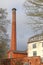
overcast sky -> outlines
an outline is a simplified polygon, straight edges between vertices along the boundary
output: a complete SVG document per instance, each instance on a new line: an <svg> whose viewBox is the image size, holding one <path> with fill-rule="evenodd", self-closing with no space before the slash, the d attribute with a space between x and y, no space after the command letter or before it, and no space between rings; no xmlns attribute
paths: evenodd
<svg viewBox="0 0 43 65"><path fill-rule="evenodd" d="M32 33L28 25L27 24L28 20L29 22L30 20L25 14L24 16L23 3L26 1L24 0L1 0L0 3L0 8L7 8L9 15L10 22L12 17L11 16L12 12L11 14L12 10L12 8L16 8L17 10L16 16L16 20L17 32L17 49L20 50L26 50L27 49L27 45L28 39L31 35ZM8 33L10 37L11 35L11 24L8 28Z"/></svg>

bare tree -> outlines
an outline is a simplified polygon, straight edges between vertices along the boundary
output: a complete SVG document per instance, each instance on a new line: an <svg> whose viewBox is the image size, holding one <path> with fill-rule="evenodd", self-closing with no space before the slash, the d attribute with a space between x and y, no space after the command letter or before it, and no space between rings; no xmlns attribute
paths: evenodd
<svg viewBox="0 0 43 65"><path fill-rule="evenodd" d="M9 38L7 32L7 27L10 22L7 17L8 14L6 9L4 9L0 8L0 58L4 58L6 55L6 53L8 49L8 44Z"/></svg>
<svg viewBox="0 0 43 65"><path fill-rule="evenodd" d="M29 25L32 25L32 29L36 32L37 31L41 31L39 32L43 33L43 0L26 0L24 4L25 12L27 16L30 16L30 18L32 21L33 22L28 22Z"/></svg>

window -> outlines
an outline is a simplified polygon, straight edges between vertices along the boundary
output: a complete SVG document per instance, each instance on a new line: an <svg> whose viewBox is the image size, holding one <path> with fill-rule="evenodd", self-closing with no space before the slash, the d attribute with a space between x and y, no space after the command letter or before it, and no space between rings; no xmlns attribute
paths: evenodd
<svg viewBox="0 0 43 65"><path fill-rule="evenodd" d="M42 57L43 55L43 49L42 51Z"/></svg>
<svg viewBox="0 0 43 65"><path fill-rule="evenodd" d="M33 48L36 48L36 44L33 44Z"/></svg>
<svg viewBox="0 0 43 65"><path fill-rule="evenodd" d="M43 62L43 56L41 59L41 62Z"/></svg>
<svg viewBox="0 0 43 65"><path fill-rule="evenodd" d="M42 48L43 46L43 41L42 43Z"/></svg>
<svg viewBox="0 0 43 65"><path fill-rule="evenodd" d="M27 62L23 62L25 63L22 65L31 65Z"/></svg>
<svg viewBox="0 0 43 65"><path fill-rule="evenodd" d="M35 51L33 51L33 56L37 56L37 52Z"/></svg>
<svg viewBox="0 0 43 65"><path fill-rule="evenodd" d="M12 58L12 54L11 55L10 53L9 58Z"/></svg>

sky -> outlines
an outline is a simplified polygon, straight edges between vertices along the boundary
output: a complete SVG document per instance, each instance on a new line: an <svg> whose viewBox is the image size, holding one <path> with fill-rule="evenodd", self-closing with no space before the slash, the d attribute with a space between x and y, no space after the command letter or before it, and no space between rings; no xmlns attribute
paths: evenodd
<svg viewBox="0 0 43 65"><path fill-rule="evenodd" d="M7 8L8 14L9 14L8 17L12 23L11 19L12 21L12 8L16 8L17 9L16 14L16 24L17 28L16 26L17 30L16 28L17 32L16 34L17 38L17 50L26 50L27 49L27 45L28 39L31 35L32 33L28 25L27 24L28 20L29 22L30 20L24 13L24 9L23 11L24 7L23 9L23 3L26 1L24 0L1 0L0 3L0 8L5 8L3 9ZM9 36L11 39L11 24L10 24L7 29L8 31ZM10 44L10 43L9 42L9 44Z"/></svg>

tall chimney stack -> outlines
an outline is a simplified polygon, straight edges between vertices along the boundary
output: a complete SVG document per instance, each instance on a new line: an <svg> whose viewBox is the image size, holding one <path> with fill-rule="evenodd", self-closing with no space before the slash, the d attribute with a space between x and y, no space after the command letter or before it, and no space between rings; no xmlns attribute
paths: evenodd
<svg viewBox="0 0 43 65"><path fill-rule="evenodd" d="M16 9L14 7L12 10L12 29L11 40L11 50L16 50Z"/></svg>

